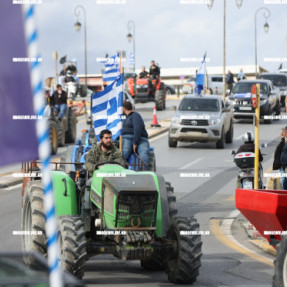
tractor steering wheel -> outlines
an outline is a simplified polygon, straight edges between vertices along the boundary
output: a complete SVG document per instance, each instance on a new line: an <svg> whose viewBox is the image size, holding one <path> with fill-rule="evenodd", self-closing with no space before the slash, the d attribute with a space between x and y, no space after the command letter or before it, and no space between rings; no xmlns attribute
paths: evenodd
<svg viewBox="0 0 287 287"><path fill-rule="evenodd" d="M101 162L97 164L96 163L95 169L97 169L102 165L110 164L114 164L119 165L125 168L126 167L118 162L114 161L107 161L105 162Z"/></svg>

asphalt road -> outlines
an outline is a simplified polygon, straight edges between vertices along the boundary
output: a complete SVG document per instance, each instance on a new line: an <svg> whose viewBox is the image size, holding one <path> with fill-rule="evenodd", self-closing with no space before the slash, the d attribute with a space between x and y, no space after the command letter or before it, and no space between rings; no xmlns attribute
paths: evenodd
<svg viewBox="0 0 287 287"><path fill-rule="evenodd" d="M210 235L202 236L203 244L203 251L202 264L197 282L192 286L271 286L273 272L273 268L269 262L268 256L249 244L243 231L235 219L232 228L232 232L235 239L242 244L266 259L265 264L241 252L240 248L231 246L220 236L221 232L215 222L232 217L232 213L235 209L234 197L237 169L230 154L231 149L236 149L242 144L241 137L245 131L254 129L250 122L240 121L235 124L234 144L228 144L224 150L217 150L214 143L203 144L197 143L179 143L178 148L168 148L167 132L152 139L151 144L155 149L157 164L157 172L163 175L167 181L171 182L174 187L177 198L177 206L180 216L195 216L200 224L200 230L209 231ZM91 286L173 286L167 280L165 272L150 272L142 269L137 261L127 262L116 259L111 256L99 256L91 259L87 264L87 271L84 278L86 282ZM21 186L16 186L0 190L0 224L1 228L0 241L0 251L21 250L21 238L16 235L12 235L13 231L20 230L21 220ZM261 125L260 132L261 143L266 142L269 146L261 152L265 154L263 166L265 171L271 166L274 152L279 136L281 127L286 125L286 121L275 121L270 125ZM148 122L152 113L152 103L138 104L137 110L142 113L144 119ZM202 173L210 174L205 178L192 178L182 177L182 173ZM173 111L169 109L157 114L159 119L173 116ZM169 101L168 107L176 105L178 101ZM60 154L64 152L66 148L61 148ZM78 129L82 129L80 124Z"/></svg>

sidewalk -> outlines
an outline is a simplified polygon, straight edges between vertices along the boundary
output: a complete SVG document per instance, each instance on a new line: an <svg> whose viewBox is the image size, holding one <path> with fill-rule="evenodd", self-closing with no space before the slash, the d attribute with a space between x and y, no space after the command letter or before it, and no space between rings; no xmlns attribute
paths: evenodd
<svg viewBox="0 0 287 287"><path fill-rule="evenodd" d="M0 174L0 189L2 188L6 188L12 186L22 183L23 179L24 178L14 177L13 178L13 173L18 173L21 171L19 170L14 170L6 173ZM149 139L150 139L156 136L165 132L169 129L170 123L170 119L166 119L159 122L159 125L160 123L161 127L156 127L146 126L146 129L148 133Z"/></svg>

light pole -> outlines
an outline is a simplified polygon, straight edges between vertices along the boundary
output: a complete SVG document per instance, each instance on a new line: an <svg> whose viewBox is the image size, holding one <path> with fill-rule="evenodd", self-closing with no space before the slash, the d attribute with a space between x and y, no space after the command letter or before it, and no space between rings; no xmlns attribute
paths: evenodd
<svg viewBox="0 0 287 287"><path fill-rule="evenodd" d="M135 60L135 22L133 20L129 20L127 26L129 33L127 35L128 42L131 42L133 39L133 48L134 60L133 71L135 72L136 63ZM131 33L131 29L133 33L132 35Z"/></svg>
<svg viewBox="0 0 287 287"><path fill-rule="evenodd" d="M257 14L260 10L264 10L268 12L267 16L264 12L263 16L265 17L266 21L265 26L264 24L264 29L266 33L269 31L269 24L267 22L267 18L269 18L271 14L270 10L268 8L262 7L258 9L257 9L255 13L255 77L257 77L257 45Z"/></svg>
<svg viewBox="0 0 287 287"><path fill-rule="evenodd" d="M225 101L226 95L226 0L222 0L224 1L223 18L223 98ZM240 9L242 5L242 1L244 0L235 0L237 7ZM207 6L211 9L213 5L214 0L208 0Z"/></svg>
<svg viewBox="0 0 287 287"><path fill-rule="evenodd" d="M86 23L86 13L85 8L81 5L79 5L75 7L74 13L77 18L77 20L75 24L74 25L76 31L80 31L82 26L80 22L79 23L78 18L80 14L80 9L82 9L84 16L84 52L85 70L85 94L87 91L87 40Z"/></svg>

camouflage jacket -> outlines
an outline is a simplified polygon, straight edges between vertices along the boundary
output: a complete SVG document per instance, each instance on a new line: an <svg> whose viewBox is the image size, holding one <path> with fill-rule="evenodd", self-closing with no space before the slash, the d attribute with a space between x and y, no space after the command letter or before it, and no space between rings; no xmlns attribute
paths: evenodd
<svg viewBox="0 0 287 287"><path fill-rule="evenodd" d="M85 166L91 177L93 175L92 174L95 169L96 165L103 162L114 161L119 163L123 165L125 164L125 162L119 149L117 149L113 144L111 149L106 152L102 152L100 144L98 144L90 150L87 155L86 158Z"/></svg>

